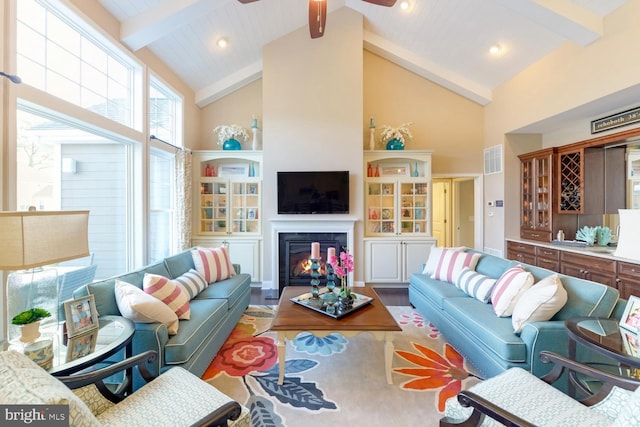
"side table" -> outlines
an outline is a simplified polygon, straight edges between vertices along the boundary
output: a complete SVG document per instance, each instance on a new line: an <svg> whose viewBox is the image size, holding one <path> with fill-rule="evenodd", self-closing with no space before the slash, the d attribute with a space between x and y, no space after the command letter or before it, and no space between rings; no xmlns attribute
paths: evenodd
<svg viewBox="0 0 640 427"><path fill-rule="evenodd" d="M586 348L611 359L617 363L618 374L638 378L640 370L640 356L638 352L638 334L620 327L617 319L585 317L568 319L565 323L569 338L568 357L575 361L577 357L577 342ZM573 375L570 379L570 391L574 386L585 391L584 385Z"/></svg>
<svg viewBox="0 0 640 427"><path fill-rule="evenodd" d="M77 357L67 357L69 349L66 345L72 341L65 342L62 335L62 325L54 326L51 330L41 329L42 337L30 344L10 342L8 348L24 352L37 347L39 342L53 342L53 358L43 366L51 374L55 376L69 376L93 367L97 364L104 361L124 348L126 358L132 357L132 341L135 330L135 324L130 320L120 316L103 316L99 318L98 329L81 335L80 338L96 333L96 337L90 337L96 341L90 352L84 351ZM123 384L119 387L126 393L131 393L131 371L129 370Z"/></svg>
<svg viewBox="0 0 640 427"><path fill-rule="evenodd" d="M120 316L103 316L99 318L99 326L95 348L90 353L72 360L68 360L67 353L68 348L64 345L59 345L58 351L54 351L54 362L53 367L47 371L55 376L64 376L73 374L83 370L105 360L119 351L124 348L126 357L132 356L132 349L131 342L136 329L133 321Z"/></svg>

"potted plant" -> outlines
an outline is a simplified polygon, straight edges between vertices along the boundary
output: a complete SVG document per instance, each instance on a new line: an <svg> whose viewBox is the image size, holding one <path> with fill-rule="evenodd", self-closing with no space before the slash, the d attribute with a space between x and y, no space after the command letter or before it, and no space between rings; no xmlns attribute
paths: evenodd
<svg viewBox="0 0 640 427"><path fill-rule="evenodd" d="M23 342L31 342L36 340L40 336L39 325L40 321L45 318L51 316L50 312L41 308L31 308L20 313L13 317L12 324L20 326L21 332L20 340Z"/></svg>
<svg viewBox="0 0 640 427"><path fill-rule="evenodd" d="M241 145L238 139L241 139L243 142L248 140L249 136L246 129L236 124L230 125L219 125L214 128L213 133L218 133L218 144L223 146L223 150L241 150Z"/></svg>
<svg viewBox="0 0 640 427"><path fill-rule="evenodd" d="M339 302L343 309L350 308L353 303L352 291L348 283L348 274L354 270L354 264L353 255L349 253L348 249L346 249L340 253L339 257L334 255L328 261L331 265L336 276L339 278L341 286L338 294Z"/></svg>

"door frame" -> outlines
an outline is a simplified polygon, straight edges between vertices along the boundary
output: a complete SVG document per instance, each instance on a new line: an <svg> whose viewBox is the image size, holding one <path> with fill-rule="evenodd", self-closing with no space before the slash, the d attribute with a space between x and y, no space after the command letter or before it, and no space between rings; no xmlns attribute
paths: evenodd
<svg viewBox="0 0 640 427"><path fill-rule="evenodd" d="M433 174L431 179L465 179L472 178L474 182L474 249L482 251L484 247L484 237L483 232L484 228L483 213L483 196L484 192L483 185L483 174ZM452 196L451 205L448 221L453 221L454 215L453 213L456 209L454 198Z"/></svg>

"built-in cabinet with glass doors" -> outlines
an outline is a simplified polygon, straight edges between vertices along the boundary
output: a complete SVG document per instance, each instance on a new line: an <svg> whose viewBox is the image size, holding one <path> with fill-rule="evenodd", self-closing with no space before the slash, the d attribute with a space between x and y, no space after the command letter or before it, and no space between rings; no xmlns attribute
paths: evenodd
<svg viewBox="0 0 640 427"><path fill-rule="evenodd" d="M551 241L552 229L553 204L554 164L555 149L551 148L519 156L521 163L521 223L521 238L544 241Z"/></svg>
<svg viewBox="0 0 640 427"><path fill-rule="evenodd" d="M420 264L425 262L425 257L436 241L431 236L431 151L390 151L374 151L364 152L365 239L365 281L383 283L407 282L410 274L417 271Z"/></svg>
<svg viewBox="0 0 640 427"><path fill-rule="evenodd" d="M214 247L222 244L227 245L232 262L241 265L242 271L252 275L252 281L260 281L260 249L262 242L261 208L262 182L262 153L255 151L196 151L194 155L193 168L194 174L193 245Z"/></svg>

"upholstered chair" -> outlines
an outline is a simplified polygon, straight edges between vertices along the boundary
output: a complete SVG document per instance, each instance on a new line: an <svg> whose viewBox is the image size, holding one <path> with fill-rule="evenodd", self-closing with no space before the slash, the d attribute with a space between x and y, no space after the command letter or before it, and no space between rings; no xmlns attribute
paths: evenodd
<svg viewBox="0 0 640 427"><path fill-rule="evenodd" d="M69 426L152 426L157 427L182 425L251 427L251 422L248 410L209 384L179 366L172 368L153 379L144 365L157 356L152 352L147 352L99 370L67 377L54 377L21 353L13 351L0 352L0 393L4 404L18 404L22 405L37 404L69 404ZM125 395L119 390L113 390L102 381L120 371L137 368L148 383L130 395Z"/></svg>
<svg viewBox="0 0 640 427"><path fill-rule="evenodd" d="M445 411L445 417L440 422L440 427L465 426L499 426L546 427L569 426L604 426L625 427L640 426L640 380L609 373L584 365L550 352L541 352L541 358L544 363L554 363L554 368L546 376L539 378L520 368L512 368L494 377L478 383L447 401ZM558 380L571 381L571 397L551 385Z"/></svg>

